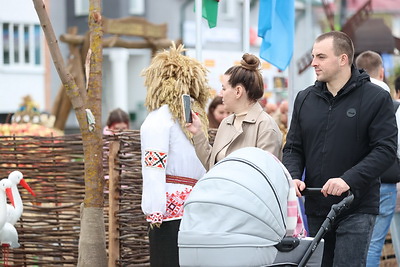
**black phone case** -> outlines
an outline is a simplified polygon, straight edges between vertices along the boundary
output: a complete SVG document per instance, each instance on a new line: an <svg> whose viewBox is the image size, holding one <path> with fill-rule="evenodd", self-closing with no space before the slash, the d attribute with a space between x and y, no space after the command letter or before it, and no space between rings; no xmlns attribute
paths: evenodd
<svg viewBox="0 0 400 267"><path fill-rule="evenodd" d="M191 100L189 95L182 95L183 107L184 111L185 121L187 123L192 123L191 105Z"/></svg>

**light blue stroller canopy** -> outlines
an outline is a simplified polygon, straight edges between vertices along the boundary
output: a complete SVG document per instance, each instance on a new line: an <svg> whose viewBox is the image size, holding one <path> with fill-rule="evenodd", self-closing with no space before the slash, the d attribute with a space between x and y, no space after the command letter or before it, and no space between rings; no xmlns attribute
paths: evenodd
<svg viewBox="0 0 400 267"><path fill-rule="evenodd" d="M235 151L219 162L202 177L194 187L184 206L184 215L181 222L178 238L178 242L181 266L259 266L272 263L276 255L277 251L274 245L278 244L286 234L287 201L289 192L289 181L279 160L270 153L254 147L247 147Z"/></svg>

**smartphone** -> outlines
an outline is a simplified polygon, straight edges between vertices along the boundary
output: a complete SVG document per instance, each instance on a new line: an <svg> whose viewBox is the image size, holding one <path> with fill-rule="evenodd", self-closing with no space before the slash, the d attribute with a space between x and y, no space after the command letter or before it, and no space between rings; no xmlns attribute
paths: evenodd
<svg viewBox="0 0 400 267"><path fill-rule="evenodd" d="M185 121L187 123L192 123L191 105L191 99L190 95L186 94L183 94L182 97L183 109Z"/></svg>

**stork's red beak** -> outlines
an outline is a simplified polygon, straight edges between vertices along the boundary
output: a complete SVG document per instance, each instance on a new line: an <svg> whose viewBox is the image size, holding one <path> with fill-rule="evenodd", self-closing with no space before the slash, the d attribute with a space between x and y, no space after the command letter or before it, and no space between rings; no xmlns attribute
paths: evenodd
<svg viewBox="0 0 400 267"><path fill-rule="evenodd" d="M36 195L24 179L21 179L20 181L20 185L21 185L27 190L34 196L36 196Z"/></svg>
<svg viewBox="0 0 400 267"><path fill-rule="evenodd" d="M7 188L5 189L6 193L6 194L10 201L13 206L14 207L15 207L14 200L11 188Z"/></svg>

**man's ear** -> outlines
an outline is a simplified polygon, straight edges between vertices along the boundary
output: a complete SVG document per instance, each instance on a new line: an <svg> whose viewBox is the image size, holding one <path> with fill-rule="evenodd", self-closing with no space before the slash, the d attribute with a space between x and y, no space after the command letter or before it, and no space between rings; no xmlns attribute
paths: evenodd
<svg viewBox="0 0 400 267"><path fill-rule="evenodd" d="M384 81L384 68L382 67L379 72L379 80Z"/></svg>
<svg viewBox="0 0 400 267"><path fill-rule="evenodd" d="M340 63L342 66L347 65L349 61L348 58L347 54L342 54L340 57Z"/></svg>

